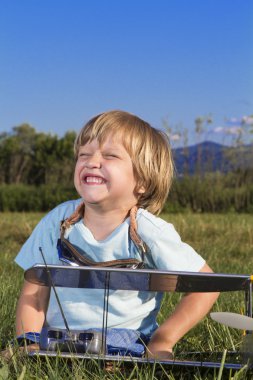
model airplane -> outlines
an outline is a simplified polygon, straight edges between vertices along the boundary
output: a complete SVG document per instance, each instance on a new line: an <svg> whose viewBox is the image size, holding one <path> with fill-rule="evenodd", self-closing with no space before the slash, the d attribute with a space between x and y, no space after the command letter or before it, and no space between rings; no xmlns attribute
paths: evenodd
<svg viewBox="0 0 253 380"><path fill-rule="evenodd" d="M141 270L113 268L81 267L48 265L36 265L25 272L25 279L30 282L46 286L51 286L57 295L56 287L87 288L103 289L105 294L104 313L108 310L109 290L128 290L174 292L212 292L245 291L245 308L247 315L243 321L251 320L252 310L252 297L251 276L247 275L220 274L208 273L173 272L141 269ZM58 356L60 349L62 357L93 358L101 360L132 362L138 363L155 362L154 360L138 357L116 357L108 354L106 348L106 341L108 329L106 315L100 332L95 331L79 330L70 331L66 321L64 329L51 329L45 326L42 331L39 351L30 352L30 355L51 356ZM164 365L219 368L221 363L208 360L171 360L159 362ZM224 368L241 369L245 363L225 363ZM228 320L228 315L223 317ZM59 301L60 311L61 306Z"/></svg>
<svg viewBox="0 0 253 380"><path fill-rule="evenodd" d="M235 313L229 312L212 312L214 313L210 313L211 318L215 321L223 324L229 327L230 327L243 330L252 331L253 331L253 318L243 315Z"/></svg>

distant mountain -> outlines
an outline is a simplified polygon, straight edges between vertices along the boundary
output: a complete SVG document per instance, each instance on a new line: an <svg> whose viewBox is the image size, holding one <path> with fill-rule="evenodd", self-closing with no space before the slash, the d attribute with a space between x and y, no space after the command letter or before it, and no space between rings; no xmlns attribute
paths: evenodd
<svg viewBox="0 0 253 380"><path fill-rule="evenodd" d="M177 172L177 175L200 173L217 171L226 172L238 169L239 168L253 168L253 145L245 145L238 147L231 147L209 141L205 141L205 142L186 147L173 149L173 155Z"/></svg>

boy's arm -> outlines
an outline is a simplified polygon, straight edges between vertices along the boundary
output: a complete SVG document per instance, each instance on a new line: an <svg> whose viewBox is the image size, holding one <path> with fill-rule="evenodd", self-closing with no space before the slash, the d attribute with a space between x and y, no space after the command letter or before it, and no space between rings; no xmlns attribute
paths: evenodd
<svg viewBox="0 0 253 380"><path fill-rule="evenodd" d="M16 332L17 336L18 336L26 332L40 332L42 328L44 322L48 304L50 292L50 288L49 287L33 284L25 280L22 288L20 296L18 301L16 315Z"/></svg>
<svg viewBox="0 0 253 380"><path fill-rule="evenodd" d="M184 295L172 314L154 333L147 347L147 355L149 358L168 359L172 358L172 349L179 339L183 336L203 318L208 312L218 297L219 293L188 293ZM200 272L212 272L211 268L206 263Z"/></svg>

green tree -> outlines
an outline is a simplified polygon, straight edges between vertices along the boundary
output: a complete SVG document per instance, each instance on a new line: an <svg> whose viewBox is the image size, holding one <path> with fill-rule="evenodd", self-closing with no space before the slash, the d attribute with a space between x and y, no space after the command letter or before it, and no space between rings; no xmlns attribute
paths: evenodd
<svg viewBox="0 0 253 380"><path fill-rule="evenodd" d="M7 183L15 183L17 184L25 181L25 179L31 167L31 158L33 151L36 135L35 129L28 124L22 124L13 128L12 134L6 134L1 138L0 143L0 152L1 174L1 178L2 182Z"/></svg>

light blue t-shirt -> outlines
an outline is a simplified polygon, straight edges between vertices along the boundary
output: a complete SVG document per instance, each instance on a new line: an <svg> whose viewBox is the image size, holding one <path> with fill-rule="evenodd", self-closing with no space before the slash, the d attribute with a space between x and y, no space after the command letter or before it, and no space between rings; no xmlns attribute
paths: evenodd
<svg viewBox="0 0 253 380"><path fill-rule="evenodd" d="M172 225L142 209L138 209L137 216L138 233L151 250L147 255L147 267L162 270L198 272L206 262L187 244L182 242L180 237ZM152 334L157 327L156 318L160 307L162 295L161 293L117 290L111 290L109 296L108 327L137 329L146 334ZM60 233L60 222L71 215L82 200L67 201L56 207L41 220L21 249L15 260L17 264L25 270L36 264L43 264L43 260L38 247L42 247L47 264L61 265L62 263L59 259L57 249L57 243ZM82 249L93 261L105 261L124 258L141 258L134 244L129 238L129 217L124 222L113 231L105 240L97 241L81 219L67 230L65 237L82 252ZM68 323L71 329L79 329L98 328L102 327L104 290L89 289L57 288L57 292ZM65 328L53 291L51 293L47 316L47 323L53 328Z"/></svg>

